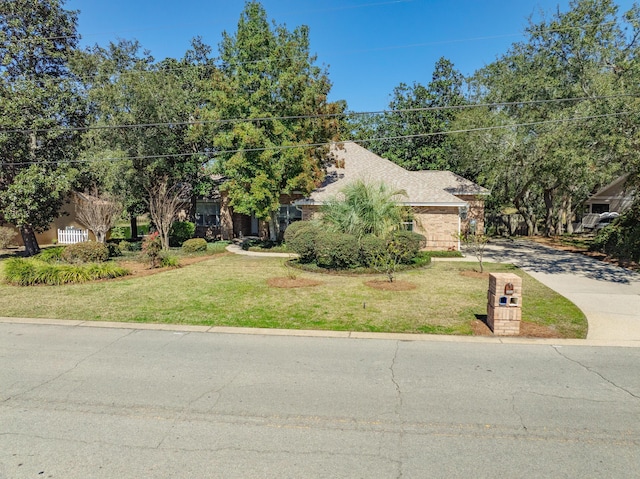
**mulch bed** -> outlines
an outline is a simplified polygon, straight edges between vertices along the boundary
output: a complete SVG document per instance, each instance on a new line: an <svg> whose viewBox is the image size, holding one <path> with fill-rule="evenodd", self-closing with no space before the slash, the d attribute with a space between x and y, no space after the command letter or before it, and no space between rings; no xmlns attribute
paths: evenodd
<svg viewBox="0 0 640 479"><path fill-rule="evenodd" d="M122 260L117 261L118 265L127 269L130 273L129 275L118 278L115 279L128 279L148 276L168 271L176 268L175 267L151 268L148 263L130 260ZM186 266L208 260L221 255L219 254L215 255L208 255L188 257L181 257L179 260L179 267ZM110 279L107 281L113 281L114 279ZM231 254L229 253L220 253L223 254Z"/></svg>
<svg viewBox="0 0 640 479"><path fill-rule="evenodd" d="M414 284L406 281L396 281L390 282L386 280L373 280L363 283L372 288L380 290L391 291L407 291L415 289L418 287Z"/></svg>
<svg viewBox="0 0 640 479"><path fill-rule="evenodd" d="M311 287L316 286L322 284L322 282L313 280L306 278L275 277L267 279L267 283L270 287L283 288L296 288Z"/></svg>
<svg viewBox="0 0 640 479"><path fill-rule="evenodd" d="M520 326L520 333L517 337L542 338L562 338L563 336L556 331L548 327L529 322L521 321ZM474 336L493 336L493 333L484 320L475 319L471 324Z"/></svg>
<svg viewBox="0 0 640 479"><path fill-rule="evenodd" d="M475 270L464 270L459 273L462 277L467 277L479 279L488 279L489 277L489 273L487 272L482 272L482 273Z"/></svg>

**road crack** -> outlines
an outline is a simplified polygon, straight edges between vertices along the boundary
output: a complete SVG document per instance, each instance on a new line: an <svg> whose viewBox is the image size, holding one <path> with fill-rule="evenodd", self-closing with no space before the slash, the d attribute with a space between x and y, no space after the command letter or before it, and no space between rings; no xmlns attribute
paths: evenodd
<svg viewBox="0 0 640 479"><path fill-rule="evenodd" d="M620 390L624 392L630 396L636 399L640 399L640 396L639 396L610 380L594 369L589 367L577 360L571 358L564 354L560 351L558 346L552 346L555 351L563 358L578 365L587 371L595 375L615 388Z"/></svg>
<svg viewBox="0 0 640 479"><path fill-rule="evenodd" d="M95 351L80 359L71 367L63 371L57 375L30 388L26 390L5 398L2 402L6 402L10 400L32 392L55 381L78 368L81 364L110 347L119 341L134 333L137 330L130 330L129 332L119 337Z"/></svg>

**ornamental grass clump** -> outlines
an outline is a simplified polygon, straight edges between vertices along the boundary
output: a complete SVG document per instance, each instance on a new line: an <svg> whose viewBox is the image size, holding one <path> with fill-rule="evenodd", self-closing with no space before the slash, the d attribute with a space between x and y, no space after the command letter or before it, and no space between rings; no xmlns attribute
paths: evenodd
<svg viewBox="0 0 640 479"><path fill-rule="evenodd" d="M63 246L53 247L44 249L35 257L38 259L47 262L52 262L63 261L62 257L65 247Z"/></svg>
<svg viewBox="0 0 640 479"><path fill-rule="evenodd" d="M4 271L4 278L7 283L20 286L43 285L58 285L74 283L81 283L94 280L126 276L130 272L114 263L69 264L48 262L35 258L11 258L5 262Z"/></svg>

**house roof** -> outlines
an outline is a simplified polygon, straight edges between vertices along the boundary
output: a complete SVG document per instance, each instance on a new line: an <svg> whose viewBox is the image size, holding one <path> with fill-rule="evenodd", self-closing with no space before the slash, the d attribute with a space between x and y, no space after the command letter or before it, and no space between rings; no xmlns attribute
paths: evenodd
<svg viewBox="0 0 640 479"><path fill-rule="evenodd" d="M461 176L449 171L422 170L409 172L414 175L419 175L430 187L437 188L442 188L449 193L456 195L480 195L484 196L490 194L489 190Z"/></svg>
<svg viewBox="0 0 640 479"><path fill-rule="evenodd" d="M472 182L450 172L442 171L424 171L414 172L406 170L394 163L377 155L353 142L345 142L332 148L332 154L335 160L331 166L327 168L327 174L323 183L306 198L295 202L299 204L322 204L339 193L348 184L359 180L369 183L382 182L394 190L404 190L407 194L396 198L399 203L414 206L446 206L461 207L467 205L465 201L455 196L457 194L488 194L488 191Z"/></svg>
<svg viewBox="0 0 640 479"><path fill-rule="evenodd" d="M633 193L632 189L626 190L625 185L629 175L626 174L619 177L596 192L585 201L585 204L598 203L606 200L610 200L616 198L632 197Z"/></svg>

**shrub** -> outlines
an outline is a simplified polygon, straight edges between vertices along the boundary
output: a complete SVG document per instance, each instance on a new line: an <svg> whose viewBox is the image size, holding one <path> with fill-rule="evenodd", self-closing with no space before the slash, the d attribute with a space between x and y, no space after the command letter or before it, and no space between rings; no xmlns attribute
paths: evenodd
<svg viewBox="0 0 640 479"><path fill-rule="evenodd" d="M185 253L190 253L203 252L207 251L207 241L203 238L194 238L185 241L182 245L182 251Z"/></svg>
<svg viewBox="0 0 640 479"><path fill-rule="evenodd" d="M421 248L426 242L425 236L410 231L400 230L393 233L390 240L390 246L392 246L399 257L399 261L402 263L407 264L411 263L413 258L417 255Z"/></svg>
<svg viewBox="0 0 640 479"><path fill-rule="evenodd" d="M63 253L66 247L62 246L47 248L42 250L36 257L38 259L42 261L48 262L63 261Z"/></svg>
<svg viewBox="0 0 640 479"><path fill-rule="evenodd" d="M163 251L159 256L160 260L160 267L179 267L179 258L176 256Z"/></svg>
<svg viewBox="0 0 640 479"><path fill-rule="evenodd" d="M0 249L4 249L12 245L15 238L17 234L12 228L6 227L0 227Z"/></svg>
<svg viewBox="0 0 640 479"><path fill-rule="evenodd" d="M160 263L160 253L162 250L162 244L161 239L158 232L154 232L143 239L142 246L142 252L149 262L152 268L158 267Z"/></svg>
<svg viewBox="0 0 640 479"><path fill-rule="evenodd" d="M367 267L372 267L378 258L385 253L387 246L387 241L374 235L365 235L360 241L360 260L361 264Z"/></svg>
<svg viewBox="0 0 640 479"><path fill-rule="evenodd" d="M591 245L590 249L602 252L614 256L623 260L640 261L640 202L626 211L611 224L601 229L596 235Z"/></svg>
<svg viewBox="0 0 640 479"><path fill-rule="evenodd" d="M80 283L93 280L118 277L130 274L127 270L111 262L98 264L94 263L77 265L48 263L37 258L13 258L6 261L4 271L5 280L12 284L23 286L42 284L49 285L57 285L73 283Z"/></svg>
<svg viewBox="0 0 640 479"><path fill-rule="evenodd" d="M317 223L309 221L299 221L293 223L286 228L284 235L285 243L290 250L299 255L299 261L302 263L308 263L313 262L316 258L316 238L324 231Z"/></svg>
<svg viewBox="0 0 640 479"><path fill-rule="evenodd" d="M69 263L74 263L105 262L109 257L109 252L108 248L105 244L91 241L67 245L62 253L62 259Z"/></svg>
<svg viewBox="0 0 640 479"><path fill-rule="evenodd" d="M176 247L178 246L182 246L183 243L193 237L195 233L195 224L191 222L185 221L175 221L171 226L169 233L169 240L170 246Z"/></svg>
<svg viewBox="0 0 640 479"><path fill-rule="evenodd" d="M115 240L121 239L125 239L126 237L126 233L127 233L125 228L121 226L115 226L111 228L110 233L110 239Z"/></svg>
<svg viewBox="0 0 640 479"><path fill-rule="evenodd" d="M316 238L315 246L316 256L316 261L319 266L332 269L343 269L357 267L360 263L360 247L357 238L353 235L330 232L321 232Z"/></svg>
<svg viewBox="0 0 640 479"><path fill-rule="evenodd" d="M131 242L122 240L118 244L121 252L128 251L140 251L141 249L141 243L139 242Z"/></svg>
<svg viewBox="0 0 640 479"><path fill-rule="evenodd" d="M122 256L122 251L120 248L119 244L115 243L107 243L107 246L110 258Z"/></svg>

